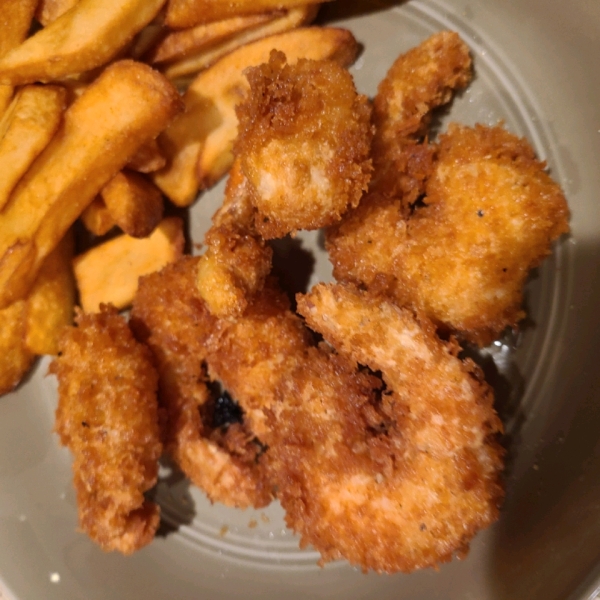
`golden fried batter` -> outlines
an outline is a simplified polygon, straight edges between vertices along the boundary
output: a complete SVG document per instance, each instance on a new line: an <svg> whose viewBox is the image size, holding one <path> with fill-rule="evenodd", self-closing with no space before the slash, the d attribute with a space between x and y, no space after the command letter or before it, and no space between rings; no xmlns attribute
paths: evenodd
<svg viewBox="0 0 600 600"><path fill-rule="evenodd" d="M411 304L439 322L446 323L469 339L482 344L491 342L507 326L515 327L524 314L522 307L522 290L530 270L551 252L551 243L569 230L567 202L559 186L545 171L545 164L537 160L529 143L498 127L477 126L473 128L454 125L440 139L438 157L434 172L427 185L425 207L417 210L408 223L407 238L398 267Z"/></svg>
<svg viewBox="0 0 600 600"><path fill-rule="evenodd" d="M467 340L483 346L499 336L507 326L515 327L522 318L522 288L531 269L550 253L552 242L568 230L568 208L560 187L549 176L527 142L498 127L452 125L435 146L418 139L426 134L432 109L449 101L454 90L466 86L471 76L471 62L468 49L455 32L440 32L396 60L380 86L374 102L375 135L373 149L375 173L371 191L360 204L327 232L326 245L338 280L357 283L376 293L390 294L400 306L407 304Z"/></svg>
<svg viewBox="0 0 600 600"><path fill-rule="evenodd" d="M197 283L198 288L211 313L218 317L241 314L247 306L247 298L262 288L271 268L272 250L261 239L232 227L213 227L207 233L205 238L206 252L202 256L198 266Z"/></svg>
<svg viewBox="0 0 600 600"><path fill-rule="evenodd" d="M185 257L160 271L142 278L133 305L131 323L136 335L150 346L156 358L159 370L160 401L168 412L165 447L185 474L213 500L234 507L263 507L272 500L272 490L258 457L263 448L255 439L255 435L246 427L236 423L225 428L212 426L213 399L206 383L207 378L203 361L206 341L214 325L214 321L196 289L196 274L199 258Z"/></svg>
<svg viewBox="0 0 600 600"><path fill-rule="evenodd" d="M336 229L329 232L328 249L335 265L334 273L337 278L364 284L374 292L389 292L401 305L406 303L423 312L438 324L443 324L470 341L483 345L490 342L508 326L514 327L522 317L522 290L529 271L551 252L551 243L568 230L568 207L560 187L551 179L527 142L509 133L500 126L490 128L479 125L474 128L452 125L447 134L441 136L433 172L427 183L423 207L417 208L405 221L400 201L372 196Z"/></svg>
<svg viewBox="0 0 600 600"><path fill-rule="evenodd" d="M255 227L265 239L276 238L301 229L316 229L336 222L349 207L356 206L367 187L371 176L370 144L371 140L370 107L367 98L357 94L350 72L334 62L302 59L293 65L287 65L284 53L273 51L269 63L250 69L246 72L251 88L247 99L238 107L239 133L234 150L250 183L252 203L256 209Z"/></svg>
<svg viewBox="0 0 600 600"><path fill-rule="evenodd" d="M319 284L307 295L299 297L298 308L310 325L349 358L382 373L388 388L381 398L379 432L360 444L356 442L337 445L324 464L319 446L304 449L302 460L308 468L281 450L271 455L280 459L279 469L289 469L288 480L301 481L301 490L295 490L297 507L302 507L299 529L305 542L313 544L327 555L333 547L353 563L380 571L410 571L450 560L454 552L467 550L469 542L476 532L496 520L502 492L498 477L502 465L500 448L489 436L500 430L501 424L492 407L493 396L480 371L469 361L462 362L456 356L457 346L442 343L435 335L432 324L415 318L412 313L385 300L345 286ZM287 412L282 412L279 424L282 439L292 434L287 430ZM355 423L352 407L347 407L345 419ZM309 412L312 408L304 402L300 410ZM285 490L280 497L285 506Z"/></svg>
<svg viewBox="0 0 600 600"><path fill-rule="evenodd" d="M463 88L469 83L472 75L469 49L456 32L445 31L435 34L418 46L397 58L380 84L373 104L373 118L375 126L373 149L374 174L371 190L401 199L406 207L413 203L423 191L423 184L431 169L431 163L435 149L421 138L426 137L433 110L449 102L455 90Z"/></svg>
<svg viewBox="0 0 600 600"><path fill-rule="evenodd" d="M335 336L343 352L358 344L349 359L316 345L280 289L269 279L263 290L249 298L244 313L217 321L207 344L207 362L211 377L220 379L241 403L252 428L269 447L264 459L286 515L286 523L302 536L301 545L311 544L320 551L323 561L344 558L364 569L383 572L408 571L450 560L454 552L465 551L476 532L496 519L501 491L497 478L501 463L499 449L486 438L501 427L492 407L492 393L473 364L460 362L454 355L456 348L438 341L430 323L422 327L408 310L402 311L386 301L350 296L322 317L333 328L348 313L342 327L352 335L359 325L369 333L349 338ZM384 373L390 390L380 397L381 379L357 368L356 360ZM311 296L299 300L304 314L314 315L307 307L316 308ZM327 338L331 331L318 325Z"/></svg>
<svg viewBox="0 0 600 600"><path fill-rule="evenodd" d="M156 394L158 377L149 350L135 340L127 324L113 307L103 306L98 314L77 313L76 319L77 327L66 328L59 345L60 355L51 363L50 372L58 376L59 396L55 428L63 445L68 446L74 456L73 468L80 527L105 550L115 550L129 554L149 543L153 538L159 523L159 506L144 499L144 492L155 486L162 447L160 440Z"/></svg>

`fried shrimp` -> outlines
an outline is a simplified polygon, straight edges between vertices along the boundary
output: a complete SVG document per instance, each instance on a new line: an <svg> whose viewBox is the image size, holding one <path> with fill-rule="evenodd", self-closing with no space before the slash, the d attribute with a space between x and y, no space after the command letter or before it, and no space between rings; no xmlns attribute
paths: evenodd
<svg viewBox="0 0 600 600"><path fill-rule="evenodd" d="M523 288L529 272L551 252L551 243L568 230L568 206L559 185L552 180L528 143L500 127L451 125L435 145L415 141L425 134L431 109L449 100L453 89L466 85L470 76L470 60L467 48L455 33L441 32L397 60L382 83L374 103L375 138L374 155L375 175L371 193L338 224L328 229L326 243L336 279L362 285L374 293L391 295L399 305L409 305L442 327L477 345L486 345L499 336L506 327L516 327L525 314L522 308Z"/></svg>
<svg viewBox="0 0 600 600"><path fill-rule="evenodd" d="M446 324L469 340L481 344L491 343L507 326L515 327L524 314L522 307L522 290L530 270L550 254L552 242L569 230L567 203L562 191L545 170L545 164L537 160L528 142L509 133L501 127L468 127L451 125L447 134L441 136L435 169L427 185L425 207L418 209L408 221L407 235L398 264L400 279L411 305L424 312L437 322Z"/></svg>
<svg viewBox="0 0 600 600"><path fill-rule="evenodd" d="M357 93L350 73L333 61L318 61L303 59L292 65L287 65L284 53L272 51L269 63L248 70L246 74L250 84L249 97L237 108L239 132L234 151L250 184L252 202L256 210L255 227L265 239L283 237L300 229L315 229L337 222L348 208L356 206L367 187L371 174L370 145L372 134L370 120L371 109L366 97Z"/></svg>
<svg viewBox="0 0 600 600"><path fill-rule="evenodd" d="M334 273L338 279L364 284L373 291L390 293L401 305L406 303L423 312L436 323L457 332L465 339L481 345L490 343L508 326L515 327L524 315L522 308L523 287L530 271L550 253L552 242L568 230L568 207L560 187L552 180L528 143L499 127L468 127L451 125L448 132L441 136L433 171L427 183L423 207L416 208L411 216L405 219L400 201L378 197L363 205L335 231L331 231L328 238L328 247L335 265ZM360 262L353 259L358 255L364 257Z"/></svg>
<svg viewBox="0 0 600 600"><path fill-rule="evenodd" d="M197 291L195 282L199 258L185 257L158 272L142 278L134 301L131 322L138 338L146 342L156 357L159 371L159 398L167 413L165 440L166 449L183 471L210 499L230 506L244 508L249 506L260 507L267 505L272 499L272 490L259 459L263 447L245 424L216 418L217 409L214 396L209 390L204 362L206 340L215 322Z"/></svg>
<svg viewBox="0 0 600 600"><path fill-rule="evenodd" d="M264 459L290 527L301 535L301 546L311 544L320 551L323 562L343 557L364 569L382 572L410 571L450 560L455 551L465 552L474 533L496 520L501 490L497 477L501 466L500 450L487 438L501 427L492 407L492 393L473 364L457 360L455 347L438 341L428 321L421 325L410 311L397 309L385 300L367 300L358 295L355 307L345 298L343 309L328 311L324 318L333 327L347 308L350 314L342 329L349 331L360 323L381 341L336 337L341 354L316 343L274 280L268 278L264 289L251 296L243 313L217 320L207 343L207 362L211 378L220 379L241 404L252 428L269 447ZM389 389L382 395L383 381L358 366L357 362L391 375L387 381ZM314 306L311 294L300 301L301 307ZM359 341L360 356L346 351ZM330 331L317 325L327 338Z"/></svg>
<svg viewBox="0 0 600 600"><path fill-rule="evenodd" d="M429 174L435 148L427 143L426 137L433 110L449 102L454 92L467 86L472 76L472 63L468 47L455 32L443 31L430 37L421 44L397 58L380 84L373 105L373 119L375 126L373 149L374 174L371 190L389 196L402 199L405 207L409 207L423 191L423 184Z"/></svg>
<svg viewBox="0 0 600 600"><path fill-rule="evenodd" d="M73 468L80 528L105 550L117 550L127 555L149 543L153 538L159 523L159 506L144 499L144 493L156 484L159 458L162 450L160 439L156 394L158 378L149 349L136 341L127 325L114 308L104 306L99 314L78 313L76 320L77 326L66 329L60 342L60 354L50 366L50 372L58 376L59 396L55 428L63 445L68 446L74 456Z"/></svg>
<svg viewBox="0 0 600 600"><path fill-rule="evenodd" d="M321 458L319 471L310 469L311 476L296 474L304 468L282 451L275 453L290 480L303 482L300 499L321 514L304 525L303 539L321 549L334 547L353 563L380 571L411 570L450 560L454 552L466 550L473 535L497 519L502 490L499 481L502 453L492 437L502 426L492 406L493 394L475 364L457 359L458 346L441 342L435 335L432 324L385 300L347 286L318 284L309 294L299 297L298 308L310 325L350 359L382 373L387 386L379 405L380 421L363 445L341 446L325 467ZM319 459L320 448L316 447L303 459L308 466ZM281 418L282 438L291 435ZM346 421L355 422L350 409L345 415Z"/></svg>

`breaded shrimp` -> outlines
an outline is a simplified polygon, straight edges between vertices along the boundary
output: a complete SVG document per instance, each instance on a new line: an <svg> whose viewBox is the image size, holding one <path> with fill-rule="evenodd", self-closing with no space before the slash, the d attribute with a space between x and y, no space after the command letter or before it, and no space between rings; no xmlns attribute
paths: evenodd
<svg viewBox="0 0 600 600"><path fill-rule="evenodd" d="M199 262L196 283L212 315L219 317L241 314L247 305L247 298L263 287L265 279L271 270L272 249L261 239L236 228L226 226L218 227L212 226L205 236L206 250Z"/></svg>
<svg viewBox="0 0 600 600"><path fill-rule="evenodd" d="M497 480L501 462L498 448L486 438L501 427L491 405L492 393L473 364L460 362L454 355L456 347L443 345L434 335L431 323L421 327L410 311L400 311L384 300L367 303L356 320L380 339L382 344L367 349L375 353L375 364L364 352L359 361L383 372L394 371L389 379L390 393L380 397L382 380L358 368L353 354L348 358L316 344L298 316L294 314L284 293L269 279L264 289L250 298L244 312L228 319L218 319L208 342L207 362L211 377L220 379L242 405L252 428L269 447L264 459L286 515L286 523L302 536L301 545L311 544L321 552L323 562L343 557L366 570L385 572L408 571L450 560L455 551L465 551L472 536L496 518L501 490ZM347 351L346 339L340 339L340 350ZM339 319L336 311L325 318ZM299 300L305 307L310 299Z"/></svg>
<svg viewBox="0 0 600 600"><path fill-rule="evenodd" d="M371 174L370 145L372 134L370 120L370 106L366 97L357 94L350 72L334 62L302 59L293 65L287 65L284 53L272 51L269 63L247 70L246 74L250 84L250 94L238 108L239 132L234 151L250 184L252 202L256 210L255 227L265 239L281 237L301 229L316 229L336 222L349 207L356 206L367 187Z"/></svg>
<svg viewBox="0 0 600 600"><path fill-rule="evenodd" d="M281 449L272 455L290 480L301 480L303 489L295 491L298 506L306 505L318 512L302 530L303 540L323 549L334 548L353 563L380 571L411 570L449 561L455 551L465 551L474 534L497 519L502 490L499 481L502 452L492 436L502 428L492 406L493 395L481 372L472 362L458 360L458 346L443 343L435 336L432 324L385 300L347 286L320 284L298 299L298 308L313 328L348 358L382 373L388 388L381 397L379 433L366 440L362 446L340 446L325 466L317 446L303 456L304 464L321 463L319 472L310 468L311 477L299 472L306 469ZM280 417L281 438L289 436L287 415L284 411ZM355 418L350 407L344 417L352 423ZM286 505L285 491L280 499ZM311 408L303 403L302 411Z"/></svg>
<svg viewBox="0 0 600 600"><path fill-rule="evenodd" d="M204 362L206 341L215 323L196 289L196 275L199 258L185 257L160 271L142 278L133 305L131 324L137 336L148 344L156 358L160 376L159 382L160 400L167 412L166 448L185 474L213 500L233 507L266 506L272 500L272 490L258 458L263 449L251 431L242 423L230 423L223 427L214 423L215 402L208 387Z"/></svg>
<svg viewBox="0 0 600 600"><path fill-rule="evenodd" d="M380 84L373 105L373 119L375 126L373 145L374 174L370 189L381 194L401 199L405 207L409 207L423 191L423 185L431 169L435 147L428 144L426 137L433 110L449 102L454 92L467 86L472 76L471 59L468 47L455 32L443 31L430 37L421 44L397 58Z"/></svg>
<svg viewBox="0 0 600 600"><path fill-rule="evenodd" d="M390 293L401 305L406 303L423 312L433 321L459 333L463 339L482 345L489 343L508 326L515 327L524 315L522 308L522 290L529 272L551 252L551 243L568 230L568 207L561 189L545 171L545 164L537 160L530 144L499 127L468 127L451 125L447 134L441 136L433 172L427 183L423 207L416 208L408 219L404 219L399 201L376 200L361 207L336 230L329 233L328 246L337 278L363 284L373 291ZM368 263L367 256L376 256L376 262Z"/></svg>
<svg viewBox="0 0 600 600"><path fill-rule="evenodd" d="M398 57L380 84L373 105L373 118L375 129L372 149L374 172L369 194L363 197L358 207L347 212L339 223L328 228L326 234L326 246L333 264L335 277L340 280L365 284L377 293L394 287L397 278L396 259L405 238L406 222L414 204L424 192L426 183L434 168L436 146L428 143L426 136L432 110L451 100L454 90L464 88L471 79L471 60L468 48L456 33L444 31L433 35L418 46Z"/></svg>
<svg viewBox="0 0 600 600"><path fill-rule="evenodd" d="M156 394L158 378L149 349L136 341L125 321L113 307L103 306L98 314L77 313L77 327L67 327L60 341L60 353L50 366L50 372L58 376L59 396L55 428L63 445L68 446L74 456L73 468L80 528L105 550L117 550L127 555L149 543L153 538L159 523L159 506L144 499L144 493L156 484L161 447Z"/></svg>
<svg viewBox="0 0 600 600"><path fill-rule="evenodd" d="M434 172L427 185L424 207L417 210L408 222L407 238L398 267L410 303L436 321L447 324L466 338L480 344L490 343L507 326L515 327L524 314L522 307L522 291L529 272L550 254L552 242L569 230L567 202L559 185L550 177L527 141L511 134L501 127L469 127L454 125L441 138Z"/></svg>

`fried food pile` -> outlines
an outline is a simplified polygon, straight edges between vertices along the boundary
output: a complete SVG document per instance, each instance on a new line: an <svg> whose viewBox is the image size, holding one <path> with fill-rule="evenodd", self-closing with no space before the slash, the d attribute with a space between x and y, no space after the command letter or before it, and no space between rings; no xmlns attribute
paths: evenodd
<svg viewBox="0 0 600 600"><path fill-rule="evenodd" d="M529 144L501 126L452 124L435 139L429 128L437 108L447 105L473 78L470 50L455 32L440 32L396 59L372 100L358 93L347 67L355 59L359 45L348 30L303 26L314 18L319 4L294 0L271 2L43 0L24 4L10 17L12 36L0 39L0 156L14 166L0 178L0 311L5 321L0 346L11 350L0 361L0 392L12 390L39 354L56 354L50 369L60 382L55 431L73 454L80 527L104 549L130 553L150 543L159 524L159 508L143 496L157 481L158 459L164 450L209 500L240 508L265 506L277 498L286 512L286 524L327 561L344 559L366 571L390 573L437 566L467 552L473 536L497 520L502 499L503 450L498 440L503 428L493 406L493 393L480 368L463 354L463 345L485 346L524 319L523 288L531 270L551 252L553 242L569 230L567 200ZM290 298L273 274L271 240L321 227L336 279ZM224 198L206 235L202 256L188 256L182 219L171 214L173 207L184 207L229 172ZM92 245L74 257L72 226L86 231ZM28 36L33 18L40 27ZM131 306L128 320L118 311Z"/></svg>

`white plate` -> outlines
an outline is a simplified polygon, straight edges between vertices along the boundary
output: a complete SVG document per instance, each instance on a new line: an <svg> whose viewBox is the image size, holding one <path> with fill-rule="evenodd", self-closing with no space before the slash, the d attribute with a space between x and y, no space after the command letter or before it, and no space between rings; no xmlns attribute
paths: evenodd
<svg viewBox="0 0 600 600"><path fill-rule="evenodd" d="M104 553L75 529L77 519L68 452L60 448L52 429L56 403L55 380L45 377L48 361L41 361L27 382L14 393L0 399L0 591L14 599L163 599L243 598L426 599L591 598L600 554L600 435L598 343L600 294L599 265L600 191L600 3L592 1L523 0L519 2L475 0L417 0L404 2L338 0L323 11L322 16L352 30L365 49L352 70L360 90L371 95L396 56L440 29L457 29L473 51L477 78L442 119L441 128L450 120L493 124L502 119L511 131L528 137L565 190L572 209L572 237L562 241L528 286L527 300L532 322L515 345L498 343L489 350L500 372L492 378L510 438L506 502L500 523L477 536L468 559L443 566L440 571L390 576L365 575L341 562L318 568L316 552L298 550L297 538L284 527L281 509L276 503L262 511L233 511L210 503L175 472L164 466L156 496L163 508L162 534L148 547L131 557ZM193 208L190 223L194 241L200 241L222 193L222 184L203 197ZM300 237L299 247L316 251L316 267L310 282L330 276L330 268L314 233Z"/></svg>

